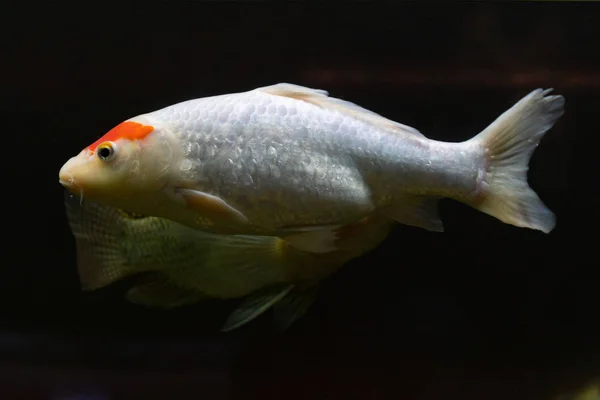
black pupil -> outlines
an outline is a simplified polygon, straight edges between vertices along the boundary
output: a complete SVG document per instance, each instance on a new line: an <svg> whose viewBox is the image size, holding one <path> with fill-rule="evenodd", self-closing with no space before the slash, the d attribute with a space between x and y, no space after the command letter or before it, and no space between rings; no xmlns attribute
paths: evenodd
<svg viewBox="0 0 600 400"><path fill-rule="evenodd" d="M108 147L104 147L99 150L99 156L104 159L109 158L112 152Z"/></svg>

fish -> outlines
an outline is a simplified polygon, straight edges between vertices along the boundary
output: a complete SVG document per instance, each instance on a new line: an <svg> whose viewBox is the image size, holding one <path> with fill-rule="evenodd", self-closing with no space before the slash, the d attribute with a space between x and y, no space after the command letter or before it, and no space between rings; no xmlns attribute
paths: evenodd
<svg viewBox="0 0 600 400"><path fill-rule="evenodd" d="M134 284L124 296L132 303L152 308L169 309L211 300L228 299L241 299L241 303L226 320L222 330L229 331L245 325L269 309L273 310L276 326L284 330L304 314L316 298L319 282L331 275L351 260L359 257L379 246L390 232L395 222L382 216L372 216L339 229L338 251L321 254L307 253L290 246L284 240L271 236L214 234L193 228L168 219L143 215L88 201L65 190L64 204L68 222L75 240L77 268L82 291L93 291L126 279L133 279Z"/></svg>
<svg viewBox="0 0 600 400"><path fill-rule="evenodd" d="M336 251L336 229L371 215L383 215L399 223L436 232L444 232L438 204L441 198L454 199L510 225L550 233L556 225L556 217L529 185L527 175L531 155L545 134L564 113L565 97L551 94L554 89L535 89L517 102L478 134L463 142L443 142L427 138L417 129L394 121L351 102L329 96L328 91L286 83L280 83L243 92L191 99L125 120L66 162L59 171L59 182L68 190L93 201L143 214L170 219L194 228L214 233L277 236L295 248L313 253Z"/></svg>

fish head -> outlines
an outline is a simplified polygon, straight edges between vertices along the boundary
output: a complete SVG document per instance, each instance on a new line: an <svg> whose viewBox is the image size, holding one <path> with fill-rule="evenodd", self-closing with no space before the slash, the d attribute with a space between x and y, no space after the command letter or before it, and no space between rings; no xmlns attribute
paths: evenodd
<svg viewBox="0 0 600 400"><path fill-rule="evenodd" d="M142 206L143 202L152 202L168 181L170 168L174 157L174 148L170 142L164 128L147 118L141 116L126 121L116 126L99 139L68 160L59 171L59 181L69 192L92 201L135 212L143 213L148 211Z"/></svg>

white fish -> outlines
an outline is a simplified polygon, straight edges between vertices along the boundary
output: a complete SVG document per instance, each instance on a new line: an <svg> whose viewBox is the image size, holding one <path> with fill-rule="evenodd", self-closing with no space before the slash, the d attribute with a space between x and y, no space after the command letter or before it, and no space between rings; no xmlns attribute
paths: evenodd
<svg viewBox="0 0 600 400"><path fill-rule="evenodd" d="M326 91L282 83L245 92L190 100L129 119L66 162L59 174L60 183L71 191L93 201L144 214L166 218L206 231L229 234L273 235L281 237L297 248L312 252L334 251L335 229L375 213L387 216L398 222L435 231L444 230L437 209L438 199L445 197L457 200L509 224L549 232L555 227L555 217L528 185L527 172L531 154L543 136L564 112L564 98L541 89L534 90L501 115L483 131L464 143L450 143L428 139L415 129L398 123L346 101L329 97Z"/></svg>
<svg viewBox="0 0 600 400"><path fill-rule="evenodd" d="M315 298L318 282L336 271L349 261L377 247L387 236L394 222L384 217L371 217L338 230L337 250L326 254L309 254L293 248L277 237L214 234L191 228L167 219L135 215L107 206L81 200L77 196L66 194L65 205L70 226L75 238L78 270L82 289L88 291L102 288L129 276L139 281L125 296L132 302L152 307L171 308L210 299L247 298L225 323L224 330L231 330L248 322L273 306L277 322L283 330L303 314Z"/></svg>

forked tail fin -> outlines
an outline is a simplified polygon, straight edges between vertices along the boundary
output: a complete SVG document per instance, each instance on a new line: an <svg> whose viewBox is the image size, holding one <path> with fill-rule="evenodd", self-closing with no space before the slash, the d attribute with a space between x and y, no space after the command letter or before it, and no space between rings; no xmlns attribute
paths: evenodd
<svg viewBox="0 0 600 400"><path fill-rule="evenodd" d="M501 115L483 131L465 143L479 145L484 154L488 173L483 178L481 195L469 205L508 224L542 231L548 234L555 226L555 214L548 209L529 185L527 179L530 157L546 132L551 128L564 112L565 98L559 95L548 95L553 89L536 89L526 96Z"/></svg>

